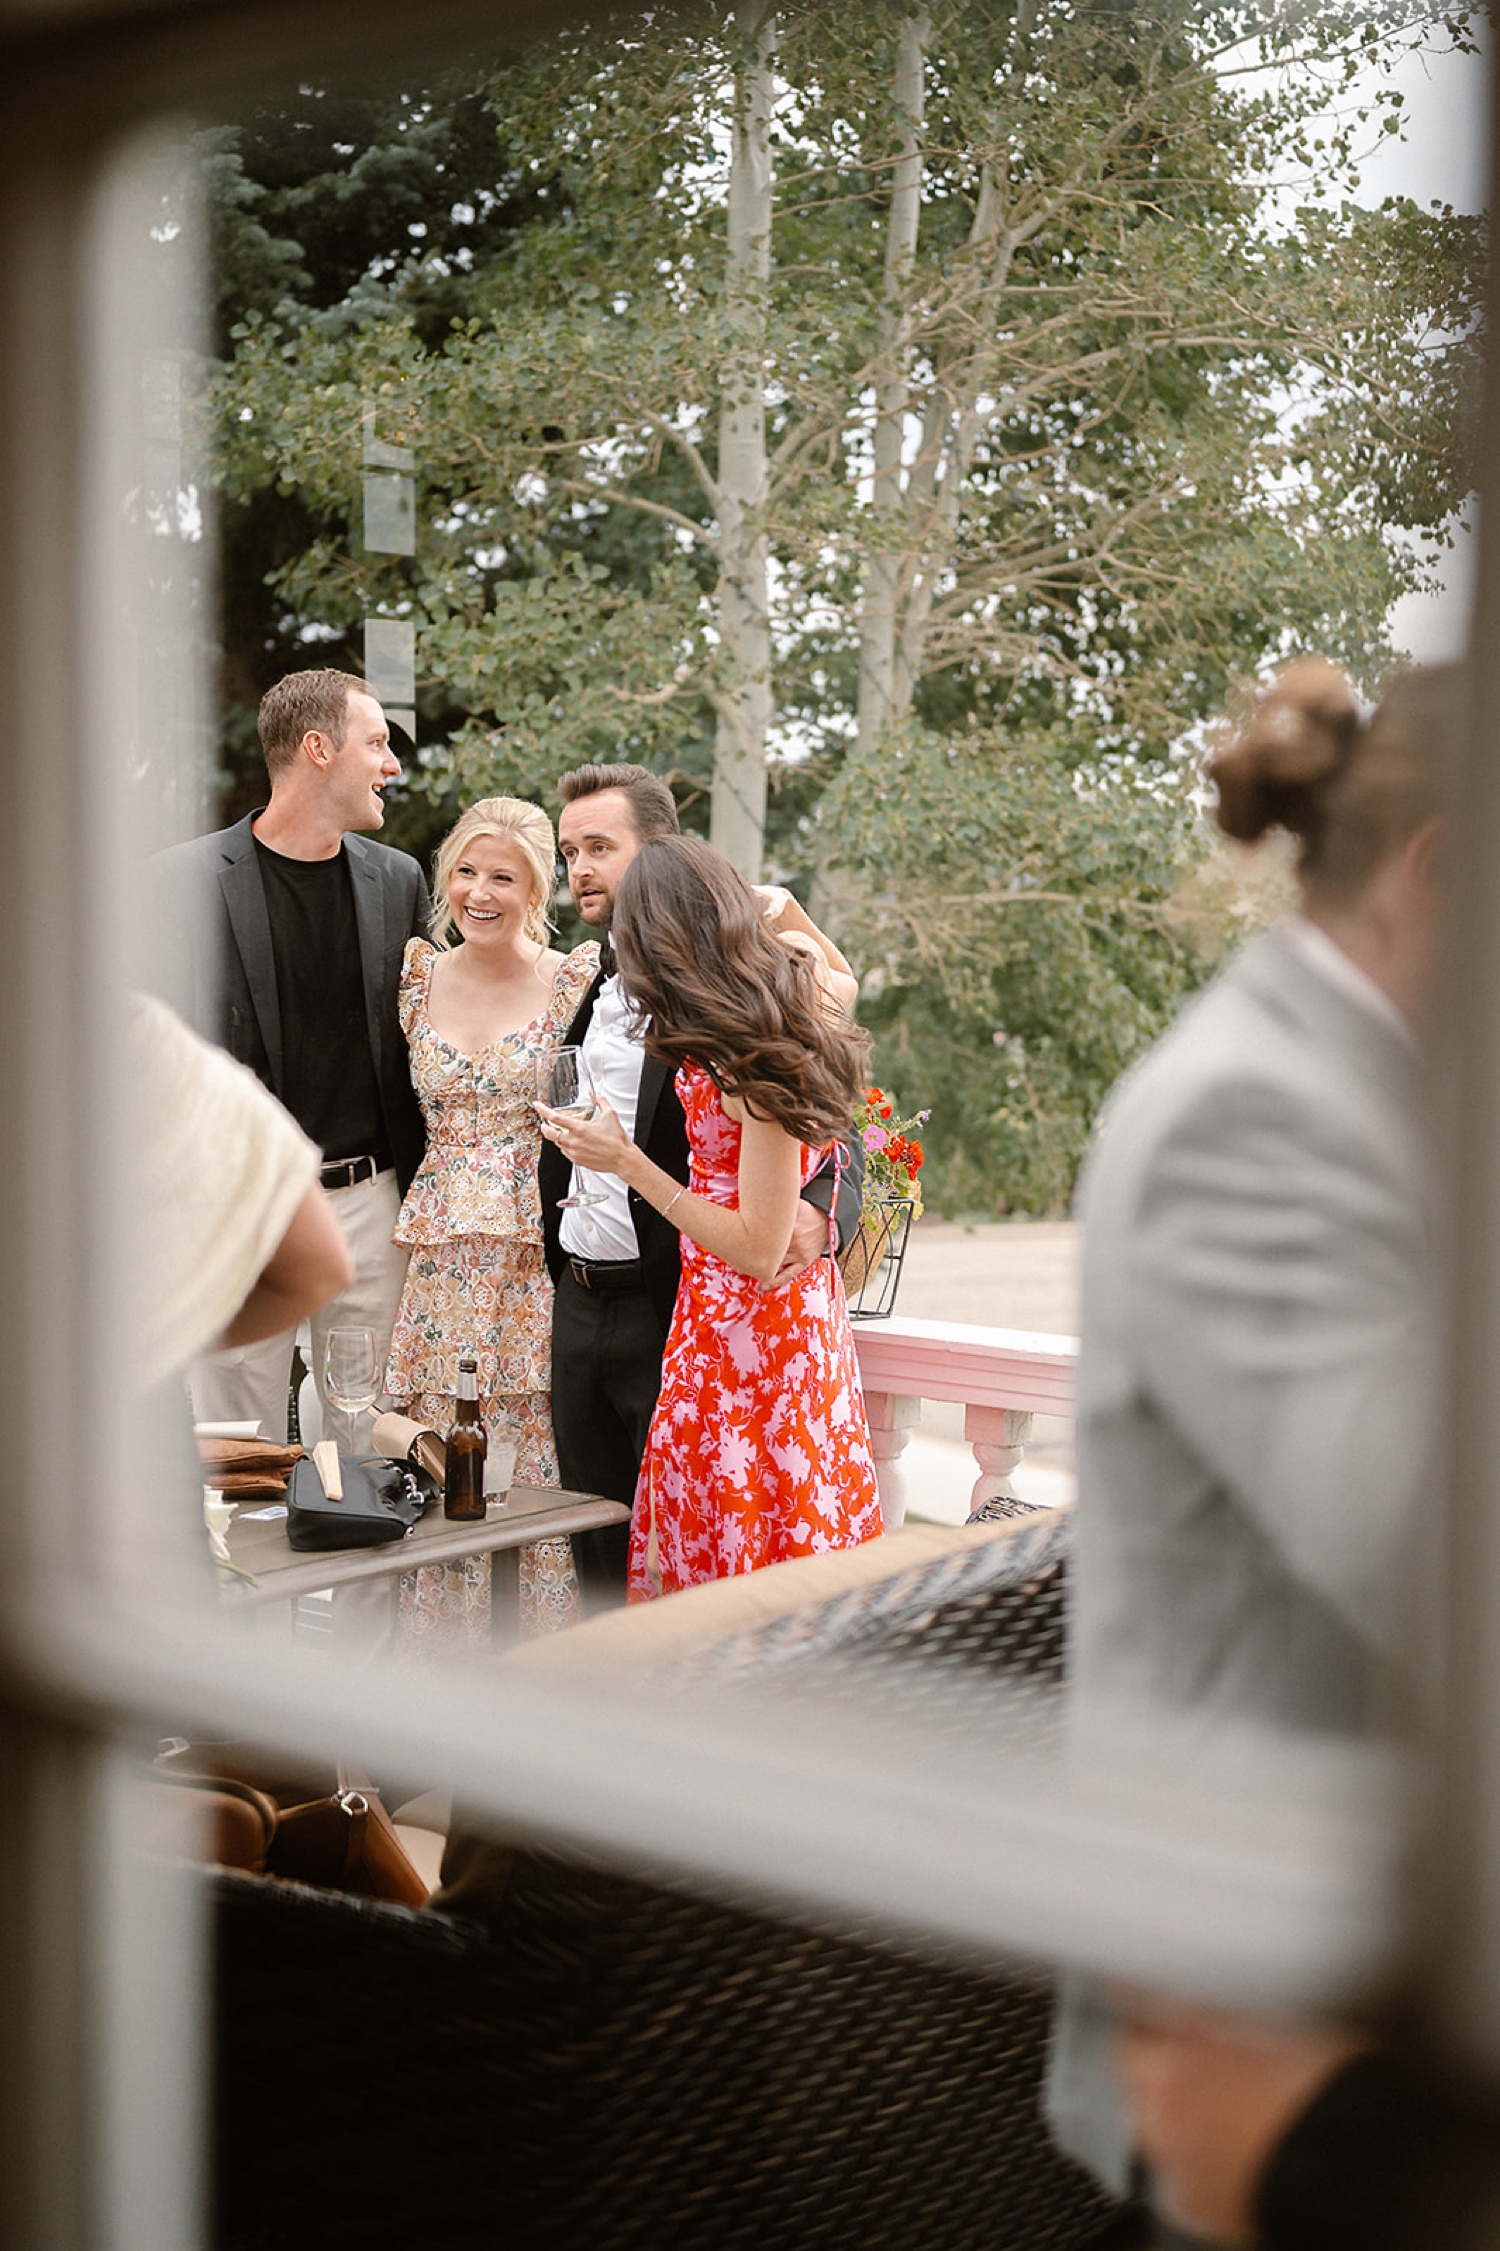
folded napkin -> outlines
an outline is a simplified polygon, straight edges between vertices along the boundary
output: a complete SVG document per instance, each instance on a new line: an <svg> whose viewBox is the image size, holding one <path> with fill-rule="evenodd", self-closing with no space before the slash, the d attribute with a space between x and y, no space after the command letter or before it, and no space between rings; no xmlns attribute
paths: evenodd
<svg viewBox="0 0 1500 2251"><path fill-rule="evenodd" d="M304 1451L300 1446L279 1445L263 1439L213 1437L200 1434L196 1443L206 1479L223 1492L237 1498L261 1495L279 1495L284 1492L291 1470Z"/></svg>

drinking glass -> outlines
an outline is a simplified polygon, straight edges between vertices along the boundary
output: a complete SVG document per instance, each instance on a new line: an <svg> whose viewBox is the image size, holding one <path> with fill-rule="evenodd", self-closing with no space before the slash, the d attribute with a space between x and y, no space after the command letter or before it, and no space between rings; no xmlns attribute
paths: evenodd
<svg viewBox="0 0 1500 2251"><path fill-rule="evenodd" d="M376 1333L368 1328L337 1328L329 1331L325 1346L324 1391L331 1404L351 1415L370 1409L380 1394L382 1373L378 1359Z"/></svg>
<svg viewBox="0 0 1500 2251"><path fill-rule="evenodd" d="M540 1100L549 1108L570 1113L584 1120L593 1116L596 1105L593 1084L581 1047L569 1044L538 1061L538 1090ZM558 1209L580 1208L604 1201L604 1192L592 1185L588 1173L574 1166L572 1192L558 1202Z"/></svg>

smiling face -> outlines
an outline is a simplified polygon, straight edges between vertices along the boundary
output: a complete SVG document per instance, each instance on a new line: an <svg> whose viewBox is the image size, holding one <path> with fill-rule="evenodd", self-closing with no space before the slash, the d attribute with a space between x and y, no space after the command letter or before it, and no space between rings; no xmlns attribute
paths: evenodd
<svg viewBox="0 0 1500 2251"><path fill-rule="evenodd" d="M347 696L344 739L330 750L325 770L331 810L344 831L366 832L380 829L384 820L383 787L400 776L402 768L392 752L383 709L374 698L351 690Z"/></svg>
<svg viewBox="0 0 1500 2251"><path fill-rule="evenodd" d="M603 789L564 806L558 821L558 846L567 870L570 892L583 920L595 928L609 928L618 883L641 845L627 794L619 789Z"/></svg>
<svg viewBox="0 0 1500 2251"><path fill-rule="evenodd" d="M509 945L524 935L527 916L536 896L535 878L523 852L515 842L497 835L480 833L469 839L448 878L447 905L463 941L485 949Z"/></svg>

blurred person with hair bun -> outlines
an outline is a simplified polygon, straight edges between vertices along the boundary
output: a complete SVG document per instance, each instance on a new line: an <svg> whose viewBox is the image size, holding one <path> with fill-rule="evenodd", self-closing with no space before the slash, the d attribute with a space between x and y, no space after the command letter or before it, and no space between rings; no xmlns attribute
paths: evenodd
<svg viewBox="0 0 1500 2251"><path fill-rule="evenodd" d="M1111 1095L1083 1175L1083 1307L1077 1414L1079 1485L1070 1669L1074 1737L1081 1749L1138 1716L1366 1738L1401 1734L1419 1703L1430 1595L1421 1570L1423 1473L1429 1456L1438 1326L1431 1280L1434 1237L1422 1030L1441 937L1441 815L1456 676L1445 668L1401 672L1369 714L1335 666L1307 658L1288 666L1225 734L1208 763L1222 829L1248 843L1279 827L1296 842L1299 910L1247 945ZM1108 2061L1108 2013L1078 1995L1063 2015L1048 2104L1060 2141L1122 2193L1133 2154Z"/></svg>
<svg viewBox="0 0 1500 2251"><path fill-rule="evenodd" d="M851 1122L869 1044L847 1019L856 988L841 954L809 924L790 945L771 932L779 901L760 897L724 858L698 839L669 834L641 844L620 879L611 926L622 986L643 1025L645 1054L673 1070L687 1125L691 1167L686 1186L631 1141L605 1101L588 1122L543 1109L543 1129L571 1162L592 1173L614 1173L681 1233L682 1274L637 1491L631 1534L630 1598L636 1601L791 1558L858 1545L883 1529L843 1281L831 1258L817 1258L773 1289L786 1257L802 1189Z"/></svg>

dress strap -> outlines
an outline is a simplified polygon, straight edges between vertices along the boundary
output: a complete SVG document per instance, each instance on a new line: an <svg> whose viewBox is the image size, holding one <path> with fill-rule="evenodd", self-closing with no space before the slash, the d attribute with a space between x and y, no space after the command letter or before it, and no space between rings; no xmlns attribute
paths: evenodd
<svg viewBox="0 0 1500 2251"><path fill-rule="evenodd" d="M846 1165L847 1155L844 1142L840 1139L834 1144L834 1189L829 1208L829 1254L836 1266L838 1259L838 1244L837 1211L843 1174Z"/></svg>

